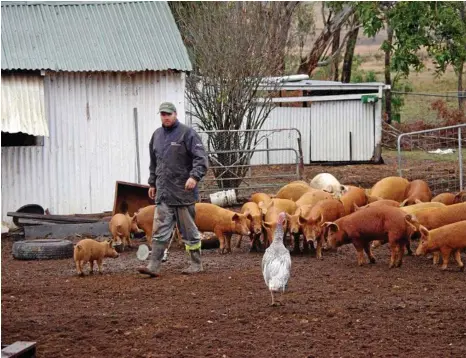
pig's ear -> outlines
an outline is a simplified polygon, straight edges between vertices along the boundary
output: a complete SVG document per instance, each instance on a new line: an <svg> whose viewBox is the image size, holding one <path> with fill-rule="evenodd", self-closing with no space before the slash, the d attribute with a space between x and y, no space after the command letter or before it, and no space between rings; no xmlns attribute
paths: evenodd
<svg viewBox="0 0 466 358"><path fill-rule="evenodd" d="M240 219L239 215L236 213L235 213L232 218L233 221L239 221Z"/></svg>
<svg viewBox="0 0 466 358"><path fill-rule="evenodd" d="M299 224L302 225L306 224L307 223L307 219L300 215L299 216Z"/></svg>
<svg viewBox="0 0 466 358"><path fill-rule="evenodd" d="M353 203L354 212L355 211L357 211L361 208L355 203Z"/></svg>
<svg viewBox="0 0 466 358"><path fill-rule="evenodd" d="M325 226L329 229L329 231L335 232L339 231L339 228L337 224L333 222L325 222Z"/></svg>
<svg viewBox="0 0 466 358"><path fill-rule="evenodd" d="M429 234L429 232L427 228L421 225L420 226L419 230L425 239L427 239Z"/></svg>
<svg viewBox="0 0 466 358"><path fill-rule="evenodd" d="M405 199L400 205L400 207L402 207L406 206L407 203L409 199Z"/></svg>
<svg viewBox="0 0 466 358"><path fill-rule="evenodd" d="M265 222L265 220L262 224L264 228L269 229L271 228L273 224L269 222Z"/></svg>

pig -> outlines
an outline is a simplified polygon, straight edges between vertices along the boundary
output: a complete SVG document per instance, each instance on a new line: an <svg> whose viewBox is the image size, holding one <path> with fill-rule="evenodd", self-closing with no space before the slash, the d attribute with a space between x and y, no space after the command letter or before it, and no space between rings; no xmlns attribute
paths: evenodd
<svg viewBox="0 0 466 358"><path fill-rule="evenodd" d="M269 208L274 207L289 214L294 214L297 208L297 204L293 201L288 199L283 199L275 198L268 202L269 203L261 202L259 203L259 207L261 210L263 215L267 215L266 214Z"/></svg>
<svg viewBox="0 0 466 358"><path fill-rule="evenodd" d="M311 209L307 217L300 216L299 221L306 241L312 243L311 246L317 248L316 256L318 259L322 259L322 255L323 235L325 222L332 222L344 216L345 214L345 209L343 204L340 200L332 199L325 199L315 204Z"/></svg>
<svg viewBox="0 0 466 358"><path fill-rule="evenodd" d="M441 251L443 262L441 268L442 270L446 270L449 262L450 254L453 252L456 261L461 271L464 271L464 265L461 259L461 250L466 248L466 220L446 225L429 231L428 229L421 225L420 227L421 239L420 243L416 251L416 255L425 255L432 252Z"/></svg>
<svg viewBox="0 0 466 358"><path fill-rule="evenodd" d="M354 211L355 211L371 207L382 206L386 206L384 205L395 207L399 207L400 203L396 201L388 199L382 199L370 203L360 207L355 204L354 205Z"/></svg>
<svg viewBox="0 0 466 358"><path fill-rule="evenodd" d="M88 238L80 240L75 246L74 249L74 261L76 266L77 272L79 276L84 276L83 267L88 261L90 268L89 274L93 274L94 261L97 261L98 269L100 274L102 274L102 266L103 258L107 257L116 258L120 256L112 246L112 240L104 241L101 242Z"/></svg>
<svg viewBox="0 0 466 358"><path fill-rule="evenodd" d="M335 197L330 193L326 192L322 190L316 190L314 191L305 193L297 202L296 200L296 207L300 207L304 205L314 205L321 200L329 199L333 199Z"/></svg>
<svg viewBox="0 0 466 358"><path fill-rule="evenodd" d="M302 227L300 222L300 218L307 218L312 208L312 205L304 205L296 209L293 215L286 213L287 223L287 228L290 234L294 239L293 253L296 254L300 253L300 237L302 233ZM309 246L306 240L304 238L303 243L303 252L306 253L309 251ZM311 248L314 249L314 247Z"/></svg>
<svg viewBox="0 0 466 358"><path fill-rule="evenodd" d="M367 196L364 189L353 186L347 186L347 191L341 196L340 200L344 207L345 211L345 215L348 215L356 210L354 205L356 205L359 207L367 204Z"/></svg>
<svg viewBox="0 0 466 358"><path fill-rule="evenodd" d="M256 251L258 252L262 250L262 246L260 240L262 232L262 214L258 205L254 202L246 202L241 209L241 213L246 214L250 224L249 225L251 245L251 251ZM239 239L238 239L236 247L240 249L242 239L241 235Z"/></svg>
<svg viewBox="0 0 466 358"><path fill-rule="evenodd" d="M418 212L423 211L430 208L446 207L446 205L442 203L436 202L424 202L416 201L415 205L405 206L401 207L401 211L402 210L408 214L414 214Z"/></svg>
<svg viewBox="0 0 466 358"><path fill-rule="evenodd" d="M414 214L418 222L429 230L435 229L440 227L446 225L456 222L466 220L466 203L461 203L435 208L429 208L425 210L419 211Z"/></svg>
<svg viewBox="0 0 466 358"><path fill-rule="evenodd" d="M219 240L220 243L219 254L231 253L231 235L234 234L249 236L250 234L248 219L249 212L241 213L236 213L232 211L210 203L195 203L195 224L201 232L213 232Z"/></svg>
<svg viewBox="0 0 466 358"><path fill-rule="evenodd" d="M150 205L142 208L138 210L133 217L133 221L135 221L136 225L145 232L146 240L150 247L152 243L152 234L154 215L156 205Z"/></svg>
<svg viewBox="0 0 466 358"><path fill-rule="evenodd" d="M294 181L284 186L279 190L275 196L275 198L286 199L293 200L291 201L296 201L305 193L312 190L312 189L309 184L303 181Z"/></svg>
<svg viewBox="0 0 466 358"><path fill-rule="evenodd" d="M405 206L412 205L418 202L430 202L432 198L432 193L428 185L425 181L421 180L412 180L407 187L404 195L405 197L400 206Z"/></svg>
<svg viewBox="0 0 466 358"><path fill-rule="evenodd" d="M445 205L441 203L423 202L418 201L420 200L415 200L416 204L408 206L401 207L400 209L406 213L407 214L415 214L422 211L427 210L430 208L440 207L444 207ZM383 244L379 241L375 239L372 243L372 248L376 248ZM411 241L407 247L407 249L408 255L412 255L411 245ZM375 204L374 202L373 204L369 204L371 205Z"/></svg>
<svg viewBox="0 0 466 358"><path fill-rule="evenodd" d="M446 205L451 205L463 202L466 195L466 191L462 191L457 194L456 195L452 193L442 193L434 197L431 201L432 202L438 202L442 203Z"/></svg>
<svg viewBox="0 0 466 358"><path fill-rule="evenodd" d="M377 239L390 242L391 256L389 266L391 268L401 266L405 247L408 243L408 239L418 229L412 224L413 219L398 208L387 206L380 206L357 211L347 216L342 217L332 222L326 222L325 225L324 237L327 241L330 247L334 249L344 244L353 243L358 255L358 265L363 265L365 261L363 252L365 251L371 263L375 263L375 258L372 253L370 245L371 241Z"/></svg>
<svg viewBox="0 0 466 358"><path fill-rule="evenodd" d="M332 175L328 173L320 173L311 180L310 185L312 188L319 189L332 193L334 193L336 197L340 197L346 190L345 186L340 184L340 182Z"/></svg>
<svg viewBox="0 0 466 358"><path fill-rule="evenodd" d="M127 213L124 214L120 213L116 213L112 218L109 223L109 229L112 235L113 242L116 246L123 245L123 249L127 247L131 248L132 246L130 238L131 234L139 231L136 221L137 220L133 220L134 216L132 217Z"/></svg>
<svg viewBox="0 0 466 358"><path fill-rule="evenodd" d="M254 202L257 204L261 203L259 202L265 202L263 203L268 204L272 199L268 194L264 193L255 193L253 194L252 194L249 201Z"/></svg>
<svg viewBox="0 0 466 358"><path fill-rule="evenodd" d="M383 199L389 199L397 201L401 203L405 199L405 195L409 182L407 179L399 177L391 176L392 177L387 177L380 180L373 186L370 192L370 197L377 197Z"/></svg>
<svg viewBox="0 0 466 358"><path fill-rule="evenodd" d="M267 247L272 243L275 231L277 225L278 219L279 214L284 211L273 205L268 208L263 220L263 226L265 230L266 236L266 245ZM286 230L284 230L284 238L286 235Z"/></svg>

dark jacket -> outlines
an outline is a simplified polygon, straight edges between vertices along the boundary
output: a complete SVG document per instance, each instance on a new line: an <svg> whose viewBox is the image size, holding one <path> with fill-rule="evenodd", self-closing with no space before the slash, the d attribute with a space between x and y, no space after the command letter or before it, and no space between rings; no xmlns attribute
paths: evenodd
<svg viewBox="0 0 466 358"><path fill-rule="evenodd" d="M198 134L191 128L181 123L177 120L173 126L169 128L161 127L156 130L152 136L149 146L150 154L150 176L148 182L150 186L156 187L156 203L164 202L168 205L178 206L185 205L190 205L196 202L199 197L197 185L193 191L185 190L184 186L190 176L199 182L206 174L208 167L208 158L201 140Z"/></svg>

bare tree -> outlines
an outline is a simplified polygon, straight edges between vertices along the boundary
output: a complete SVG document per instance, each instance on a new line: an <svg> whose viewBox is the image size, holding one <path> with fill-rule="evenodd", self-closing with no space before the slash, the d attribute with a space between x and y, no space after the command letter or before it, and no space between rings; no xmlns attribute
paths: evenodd
<svg viewBox="0 0 466 358"><path fill-rule="evenodd" d="M234 188L239 186L246 173L253 152L247 152L255 147L259 139L259 131L273 107L272 96L278 85L276 80L267 77L283 74L291 17L298 2L189 2L170 4L189 52L195 69L186 79L187 97L191 106L191 115L199 119L199 128L204 131L216 131L209 135L208 146L214 153L210 155L211 165L219 188ZM239 129L254 130L243 132L224 132Z"/></svg>

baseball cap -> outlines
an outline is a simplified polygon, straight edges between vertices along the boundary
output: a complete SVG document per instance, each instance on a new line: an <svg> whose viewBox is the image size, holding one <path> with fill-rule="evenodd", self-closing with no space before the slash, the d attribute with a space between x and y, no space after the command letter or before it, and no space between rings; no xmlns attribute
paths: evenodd
<svg viewBox="0 0 466 358"><path fill-rule="evenodd" d="M176 108L174 104L170 102L164 102L160 105L159 110L159 114L160 112L171 113L176 112Z"/></svg>

